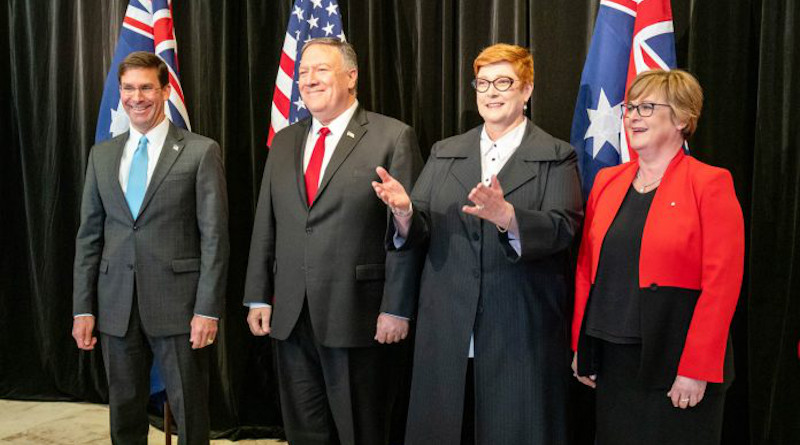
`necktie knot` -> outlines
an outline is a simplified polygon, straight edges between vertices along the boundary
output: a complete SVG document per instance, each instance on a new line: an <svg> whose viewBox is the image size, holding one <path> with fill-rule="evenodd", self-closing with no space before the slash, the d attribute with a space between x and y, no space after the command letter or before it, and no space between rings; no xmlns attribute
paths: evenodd
<svg viewBox="0 0 800 445"><path fill-rule="evenodd" d="M146 150L148 142L149 142L146 136L142 135L137 146L137 151L140 150Z"/></svg>
<svg viewBox="0 0 800 445"><path fill-rule="evenodd" d="M320 139L321 138L324 138L331 133L330 129L327 127L323 127L318 131Z"/></svg>

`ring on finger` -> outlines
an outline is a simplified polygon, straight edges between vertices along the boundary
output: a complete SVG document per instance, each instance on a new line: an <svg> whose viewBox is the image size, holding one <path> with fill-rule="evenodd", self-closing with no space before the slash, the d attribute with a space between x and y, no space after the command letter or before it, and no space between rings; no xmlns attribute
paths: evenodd
<svg viewBox="0 0 800 445"><path fill-rule="evenodd" d="M482 204L477 204L476 206L477 210L482 210L484 209L484 205Z"/></svg>
<svg viewBox="0 0 800 445"><path fill-rule="evenodd" d="M688 398L684 398L686 399L680 399L679 402L688 402L691 400Z"/></svg>

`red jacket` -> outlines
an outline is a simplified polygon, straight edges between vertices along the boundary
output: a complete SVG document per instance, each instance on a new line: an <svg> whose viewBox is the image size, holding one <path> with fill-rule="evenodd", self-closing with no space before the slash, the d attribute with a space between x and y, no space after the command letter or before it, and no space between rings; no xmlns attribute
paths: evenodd
<svg viewBox="0 0 800 445"><path fill-rule="evenodd" d="M644 227L640 252L639 275L640 288L653 290L664 287L698 290L699 295L688 329L677 369L678 375L718 383L723 382L723 367L729 328L740 292L744 258L744 226L742 212L736 197L731 176L727 170L710 166L684 154L681 149L670 163L654 196ZM601 170L597 175L588 201L576 275L575 304L572 327L572 349L576 350L591 286L595 281L603 240L638 170L637 161Z"/></svg>

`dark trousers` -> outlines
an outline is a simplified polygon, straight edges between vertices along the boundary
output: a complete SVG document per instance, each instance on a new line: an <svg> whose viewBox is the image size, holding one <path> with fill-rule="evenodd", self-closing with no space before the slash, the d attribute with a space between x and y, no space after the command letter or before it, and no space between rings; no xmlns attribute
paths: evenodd
<svg viewBox="0 0 800 445"><path fill-rule="evenodd" d="M208 348L192 350L188 334L163 337L153 337L146 334L142 327L135 298L130 321L125 337L117 337L105 334L100 335L102 349L109 389L110 424L112 443L119 445L139 444L146 445L149 426L147 412L150 384L150 369L155 355L158 359L159 371L166 387L168 399L178 427L178 444L209 444L208 383Z"/></svg>
<svg viewBox="0 0 800 445"><path fill-rule="evenodd" d="M397 380L395 348L385 345L359 348L332 348L321 345L315 337L307 306L305 304L300 317L289 338L276 342L277 363L283 420L288 442L293 445L329 445L333 444L354 445L379 445L388 443L391 419L390 410L396 394Z"/></svg>
<svg viewBox="0 0 800 445"><path fill-rule="evenodd" d="M470 358L468 363L465 388L464 409L463 407L462 424L461 445L475 445L475 412L476 408L475 401L474 359Z"/></svg>
<svg viewBox="0 0 800 445"><path fill-rule="evenodd" d="M720 443L725 395L724 389L719 384L708 384L703 400L693 408L681 409L675 408L667 394L669 388L654 389L646 387L642 384L639 374L641 345L626 345L599 341L600 363L597 379L596 400L596 445L638 445L642 444L709 445Z"/></svg>

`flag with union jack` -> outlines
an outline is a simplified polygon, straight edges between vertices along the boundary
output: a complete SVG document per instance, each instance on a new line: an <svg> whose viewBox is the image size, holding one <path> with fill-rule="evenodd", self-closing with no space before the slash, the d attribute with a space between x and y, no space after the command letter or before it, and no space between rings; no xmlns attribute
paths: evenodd
<svg viewBox="0 0 800 445"><path fill-rule="evenodd" d="M306 108L299 93L298 82L299 57L304 43L314 38L327 37L335 37L342 41L346 40L343 30L340 12L336 0L295 0L288 24L282 51L274 89L267 146L271 145L274 135L283 128L300 120L307 118L310 114Z"/></svg>
<svg viewBox="0 0 800 445"><path fill-rule="evenodd" d="M622 127L622 105L626 98L628 87L637 74L652 69L671 69L676 67L676 59L671 8L669 0L601 0L590 47L584 67L571 130L571 143L576 148L582 177L584 198L588 197L595 175L602 168L629 161L631 156Z"/></svg>
<svg viewBox="0 0 800 445"><path fill-rule="evenodd" d="M117 71L118 65L131 53L137 51L146 51L155 53L167 64L169 71L169 81L171 92L165 108L165 114L175 125L191 131L189 119L179 78L176 41L173 26L171 0L130 0L124 17L116 50L106 80L98 118L95 141L100 142L126 132L129 127L129 119L121 104Z"/></svg>

